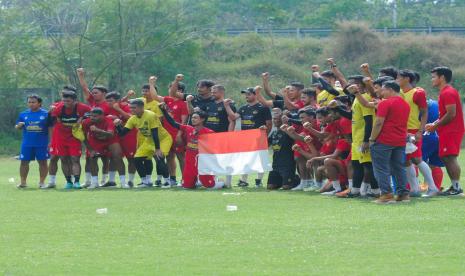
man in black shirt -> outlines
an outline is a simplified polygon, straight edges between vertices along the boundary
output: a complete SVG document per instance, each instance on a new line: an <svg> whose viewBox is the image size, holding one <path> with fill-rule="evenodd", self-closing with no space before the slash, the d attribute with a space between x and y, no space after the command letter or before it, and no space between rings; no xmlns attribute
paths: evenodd
<svg viewBox="0 0 465 276"><path fill-rule="evenodd" d="M241 118L241 130L256 129L265 126L268 134L271 129L272 125L271 120L271 113L269 108L265 107L259 103L256 97L256 91L260 91L261 87L257 86L254 88L248 88L240 92L245 95L247 103L239 108L236 114L231 108L230 104L232 101L228 99L224 101L225 107L228 114L232 118L236 119ZM248 175L242 175L241 179L238 185L242 187L248 186L247 179ZM258 173L258 177L255 181L256 183L256 187L261 187L262 183L263 173Z"/></svg>
<svg viewBox="0 0 465 276"><path fill-rule="evenodd" d="M273 119L273 123L276 129L272 131L268 138L268 144L273 150L273 155L272 170L269 174L267 185L267 188L271 190L281 188L288 190L296 186L300 181L295 173L296 169L296 165L294 159L294 153L292 149L294 142L295 141L279 128L282 126L282 111L278 108L274 108L272 111Z"/></svg>

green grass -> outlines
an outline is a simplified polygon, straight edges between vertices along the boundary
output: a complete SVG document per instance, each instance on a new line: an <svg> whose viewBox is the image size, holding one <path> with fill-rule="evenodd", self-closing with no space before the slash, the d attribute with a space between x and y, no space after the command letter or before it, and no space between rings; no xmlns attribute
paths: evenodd
<svg viewBox="0 0 465 276"><path fill-rule="evenodd" d="M33 188L18 190L7 180L12 177L17 178L19 162L12 159L0 159L0 275L53 275L152 274L156 275L195 274L199 275L238 274L254 275L259 274L327 274L377 275L390 274L463 274L465 270L465 249L464 245L465 223L465 198L451 198L417 199L408 204L378 206L367 200L347 200L324 197L313 193L272 191L233 188L242 195L223 195L223 191L152 190L148 191L124 190L64 191L61 186L58 190L44 191ZM31 167L30 187L37 182L37 165ZM226 212L227 204L235 204L240 209L236 212ZM108 215L97 215L95 209L108 207ZM449 182L445 175L445 186Z"/></svg>

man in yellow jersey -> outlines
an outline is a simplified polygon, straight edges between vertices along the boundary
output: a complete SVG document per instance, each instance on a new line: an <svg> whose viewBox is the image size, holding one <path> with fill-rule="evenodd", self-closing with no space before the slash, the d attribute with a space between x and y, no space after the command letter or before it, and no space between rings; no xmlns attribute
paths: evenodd
<svg viewBox="0 0 465 276"><path fill-rule="evenodd" d="M351 151L353 174L353 182L349 194L340 193L339 197L358 197L361 195L378 196L380 192L376 179L374 179L371 155L369 149L369 139L373 125L373 121L375 116L375 109L363 106L356 97L352 105L352 140ZM359 93L369 102L373 100L373 96L365 90L366 88L363 82L363 76L358 75L349 77L349 85L348 89L350 93L355 94ZM364 194L367 186L371 185L372 190L370 194Z"/></svg>
<svg viewBox="0 0 465 276"><path fill-rule="evenodd" d="M131 129L136 128L138 129L137 143L137 149L134 156L136 169L143 183L139 187L143 188L152 187L151 175L153 170L152 156L156 156L159 159L164 158L164 154L161 149L161 145L159 135L159 129L161 125L160 121L154 113L148 110L144 110L144 102L140 99L135 99L130 101L130 108L133 115L129 118L124 127L120 124L123 122L119 119L114 120L119 135L123 136L128 133Z"/></svg>
<svg viewBox="0 0 465 276"><path fill-rule="evenodd" d="M413 164L417 166L424 177L425 181L428 185L428 190L426 196L433 196L438 195L438 190L434 182L431 169L426 162L422 160L422 137L428 117L428 108L425 90L419 87L415 87L416 79L417 79L414 71L408 70L399 70L397 80L402 92L400 94L410 107L410 111L408 121L408 130L409 136L414 137L417 148L415 152L406 155L407 178L410 185L410 196L420 196L420 188L415 168Z"/></svg>
<svg viewBox="0 0 465 276"><path fill-rule="evenodd" d="M321 73L315 71L312 75L313 79L318 80L322 87L322 90L318 93L317 98L317 104L321 107L325 106L332 100L336 97L343 94L342 89L336 86L336 75L331 71L328 70Z"/></svg>

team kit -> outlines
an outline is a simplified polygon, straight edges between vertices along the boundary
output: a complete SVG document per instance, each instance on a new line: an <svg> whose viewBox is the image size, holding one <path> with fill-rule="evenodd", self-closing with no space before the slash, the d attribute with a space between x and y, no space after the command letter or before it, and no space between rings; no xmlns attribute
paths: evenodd
<svg viewBox="0 0 465 276"><path fill-rule="evenodd" d="M17 187L26 188L30 161L38 160L40 174L39 189L55 189L59 161L66 180L65 189L89 189L119 187L126 189L167 188L178 186L188 190L203 187L209 189L256 186L272 190L311 191L340 198L372 197L375 203L385 204L409 201L411 197L427 197L464 195L459 182L461 170L458 159L464 132L464 119L460 94L452 85L452 70L446 67L436 67L431 70L431 85L439 91L437 100L430 99L425 90L417 85L421 75L413 70L386 67L373 74L368 63L360 65L360 75L345 76L330 57L327 70L320 70L319 65L311 65L312 75L308 85L295 81L277 91L273 92L270 73L262 73L262 84L241 90L246 104L236 108L234 101L226 97L225 87L210 80L197 81L197 94L187 93L183 74L178 74L169 86L167 96L161 96L156 76L151 76L139 95L131 89L124 95L101 86L88 87L84 68L76 69L82 92L71 86L64 86L60 93L60 101L53 103L47 111L42 106L42 99L37 95L29 95L27 99L28 109L20 113L15 128L24 132L19 158L21 182ZM232 176L199 175L199 137L203 134L246 130L259 129L267 134L269 147L272 154L272 168L264 185L264 173L256 173L249 184L249 175L241 175L238 183L232 183ZM85 180L81 180L81 157L85 148ZM444 168L450 182L443 187ZM86 102L78 102L81 93ZM419 182L420 173L425 183Z"/></svg>

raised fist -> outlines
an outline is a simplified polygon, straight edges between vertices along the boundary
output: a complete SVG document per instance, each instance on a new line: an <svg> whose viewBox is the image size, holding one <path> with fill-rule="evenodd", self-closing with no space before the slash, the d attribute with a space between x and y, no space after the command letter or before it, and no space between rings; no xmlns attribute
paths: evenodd
<svg viewBox="0 0 465 276"><path fill-rule="evenodd" d="M129 90L127 93L127 97L132 97L136 95L136 94L134 90Z"/></svg>
<svg viewBox="0 0 465 276"><path fill-rule="evenodd" d="M189 95L186 97L186 101L191 102L194 98L194 96L193 95Z"/></svg>
<svg viewBox="0 0 465 276"><path fill-rule="evenodd" d="M314 140L313 139L311 136L307 135L306 137L305 135L304 142L306 143L310 143Z"/></svg>
<svg viewBox="0 0 465 276"><path fill-rule="evenodd" d="M303 125L303 127L308 129L309 128L313 127L312 126L310 122L305 122Z"/></svg>
<svg viewBox="0 0 465 276"><path fill-rule="evenodd" d="M328 57L327 62L330 66L334 66L336 64L334 58L329 58Z"/></svg>
<svg viewBox="0 0 465 276"><path fill-rule="evenodd" d="M318 72L320 70L319 65L311 65L311 68L312 72Z"/></svg>
<svg viewBox="0 0 465 276"><path fill-rule="evenodd" d="M295 128L292 126L291 126L287 128L287 132L291 133L295 133Z"/></svg>
<svg viewBox="0 0 465 276"><path fill-rule="evenodd" d="M98 129L95 125L92 125L89 127L90 131L94 132L95 131Z"/></svg>
<svg viewBox="0 0 465 276"><path fill-rule="evenodd" d="M76 71L79 76L84 76L85 72L84 68L77 68Z"/></svg>
<svg viewBox="0 0 465 276"><path fill-rule="evenodd" d="M184 79L184 75L182 74L177 74L175 78L176 82L177 80L178 82L183 80Z"/></svg>
<svg viewBox="0 0 465 276"><path fill-rule="evenodd" d="M269 80L269 72L264 72L266 73L262 73L262 79L265 80Z"/></svg>
<svg viewBox="0 0 465 276"><path fill-rule="evenodd" d="M157 80L157 77L155 76L150 76L149 80L149 84L153 86L154 86Z"/></svg>
<svg viewBox="0 0 465 276"><path fill-rule="evenodd" d="M364 72L368 72L369 70L369 64L367 63L363 63L360 67L360 69Z"/></svg>
<svg viewBox="0 0 465 276"><path fill-rule="evenodd" d="M292 150L295 151L299 151L301 148L299 145L295 144L292 146Z"/></svg>
<svg viewBox="0 0 465 276"><path fill-rule="evenodd" d="M113 122L114 124L118 126L119 125L121 125L122 121L119 119L115 119Z"/></svg>

